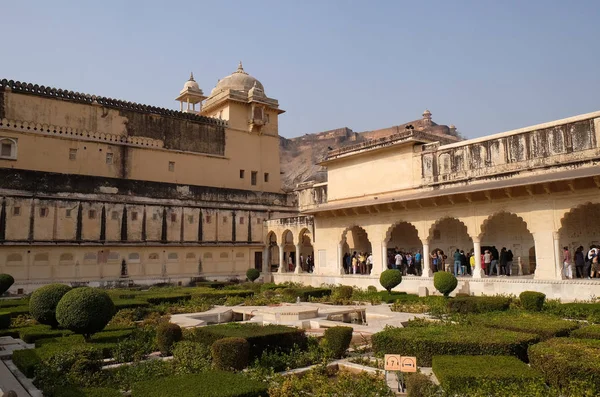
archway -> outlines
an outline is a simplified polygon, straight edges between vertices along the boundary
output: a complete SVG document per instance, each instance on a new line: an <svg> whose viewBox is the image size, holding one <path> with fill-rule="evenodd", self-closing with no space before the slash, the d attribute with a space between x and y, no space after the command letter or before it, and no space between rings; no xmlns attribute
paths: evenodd
<svg viewBox="0 0 600 397"><path fill-rule="evenodd" d="M294 243L294 238L293 233L289 230L285 230L282 235L282 240L284 247L284 253L283 258L285 269L285 271L292 272L295 270L295 266L297 262L296 255L296 247Z"/></svg>
<svg viewBox="0 0 600 397"><path fill-rule="evenodd" d="M513 265L512 274L516 274L514 268L517 264L520 257L523 265L523 274L534 274L536 266L535 259L535 244L533 236L529 230L525 221L520 217L515 214L507 212L499 212L486 219L483 224L481 230L481 246L482 250L489 249L497 259L502 248L504 247L512 252L513 256ZM486 268L486 273L490 270Z"/></svg>
<svg viewBox="0 0 600 397"><path fill-rule="evenodd" d="M453 271L454 261L453 256L457 249L464 252L466 256L473 251L473 242L468 232L467 226L461 221L455 218L450 217L446 217L435 222L431 227L429 231L430 252L426 254L430 255L434 252L442 252L444 257L436 260L437 264L437 270L446 270L447 268ZM470 274L470 267L468 264L465 269ZM434 271L436 271L432 259L431 263Z"/></svg>
<svg viewBox="0 0 600 397"><path fill-rule="evenodd" d="M269 232L267 237L268 253L268 258L267 262L269 266L271 272L277 272L279 265L279 247L277 241L277 235L273 232Z"/></svg>
<svg viewBox="0 0 600 397"><path fill-rule="evenodd" d="M572 257L579 246L583 246L584 257L592 246L596 247L600 247L600 231L595 220L599 219L600 213L600 203L586 203L586 204L573 208L561 219L561 226L558 232L561 251L564 246L568 247ZM576 268L573 268L573 278L577 276ZM580 268L580 273L584 270ZM585 277L589 275L589 274L583 276Z"/></svg>
<svg viewBox="0 0 600 397"><path fill-rule="evenodd" d="M385 241L387 245L387 257L385 258L387 267L389 268L393 267L395 260L395 256L397 252L401 252L404 258L408 252L411 254L411 266L408 266L408 260L406 264L407 269L405 269L409 274L421 275L421 263L415 263L413 257L418 252L422 254L422 243L417 230L413 224L406 222L398 222L390 227L388 230Z"/></svg>
<svg viewBox="0 0 600 397"><path fill-rule="evenodd" d="M361 256L361 252L365 256L372 252L372 246L368 238L367 232L362 228L358 226L353 226L348 228L343 232L341 241L342 247L342 265L347 274L352 272L351 267L348 267L348 263L345 259L348 255L352 256L355 252L357 256ZM365 274L370 271L364 268L357 270L357 273Z"/></svg>
<svg viewBox="0 0 600 397"><path fill-rule="evenodd" d="M299 257L302 270L306 272L312 272L314 265L314 249L312 243L311 235L308 229L305 228L300 231L298 238L300 250Z"/></svg>

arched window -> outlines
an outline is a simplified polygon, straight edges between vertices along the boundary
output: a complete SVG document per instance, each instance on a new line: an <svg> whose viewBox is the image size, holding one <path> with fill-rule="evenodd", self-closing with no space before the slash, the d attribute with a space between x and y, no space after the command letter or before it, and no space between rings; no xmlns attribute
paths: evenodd
<svg viewBox="0 0 600 397"><path fill-rule="evenodd" d="M176 253L169 253L168 256L168 261L174 262L178 261L178 254Z"/></svg>
<svg viewBox="0 0 600 397"><path fill-rule="evenodd" d="M4 159L15 160L17 159L17 140L13 138L0 138L0 159Z"/></svg>
<svg viewBox="0 0 600 397"><path fill-rule="evenodd" d="M150 255L149 253L148 259L151 261L157 261L159 260L159 256L158 253L151 253Z"/></svg>
<svg viewBox="0 0 600 397"><path fill-rule="evenodd" d="M225 259L227 259L229 256L227 252L221 252L220 254L220 258Z"/></svg>
<svg viewBox="0 0 600 397"><path fill-rule="evenodd" d="M108 255L107 261L110 262L118 262L120 258L120 256L118 252L109 252Z"/></svg>
<svg viewBox="0 0 600 397"><path fill-rule="evenodd" d="M194 261L196 259L196 255L195 254L190 252L186 254L186 261Z"/></svg>
<svg viewBox="0 0 600 397"><path fill-rule="evenodd" d="M128 258L129 262L134 263L139 263L140 261L140 255L137 253L130 253L128 256Z"/></svg>
<svg viewBox="0 0 600 397"><path fill-rule="evenodd" d="M203 254L204 259L212 259L213 255L212 257L212 253L208 252L206 252L205 254L204 252L204 256Z"/></svg>
<svg viewBox="0 0 600 397"><path fill-rule="evenodd" d="M9 254L7 257L7 264L11 263L18 263L22 262L22 255L14 253L13 254Z"/></svg>
<svg viewBox="0 0 600 397"><path fill-rule="evenodd" d="M236 258L244 258L244 253L242 252L237 252L236 254Z"/></svg>
<svg viewBox="0 0 600 397"><path fill-rule="evenodd" d="M73 254L68 253L64 253L60 255L59 260L59 264L65 265L69 265L73 263L74 258Z"/></svg>
<svg viewBox="0 0 600 397"><path fill-rule="evenodd" d="M39 253L34 255L34 264L47 264L47 263L49 260L49 255L46 253Z"/></svg>

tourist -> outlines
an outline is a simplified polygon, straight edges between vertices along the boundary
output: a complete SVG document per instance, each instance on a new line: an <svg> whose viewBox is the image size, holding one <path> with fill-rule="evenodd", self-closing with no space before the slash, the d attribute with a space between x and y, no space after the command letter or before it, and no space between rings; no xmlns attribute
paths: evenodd
<svg viewBox="0 0 600 397"><path fill-rule="evenodd" d="M471 269L471 274L473 275L475 274L476 258L474 253L472 253L469 258L469 262Z"/></svg>
<svg viewBox="0 0 600 397"><path fill-rule="evenodd" d="M513 251L509 249L507 252L507 271L506 275L509 276L511 276L512 272L513 261L514 257L512 252Z"/></svg>
<svg viewBox="0 0 600 397"><path fill-rule="evenodd" d="M366 262L366 268L367 274L371 274L372 269L373 265L373 258L372 253L370 253L367 255Z"/></svg>
<svg viewBox="0 0 600 397"><path fill-rule="evenodd" d="M308 272L312 273L313 271L313 263L312 256L310 253L307 257L306 262L306 268ZM346 255L348 255L347 253Z"/></svg>
<svg viewBox="0 0 600 397"><path fill-rule="evenodd" d="M579 246L576 250L574 257L576 272L576 278L585 278L584 273L585 260L583 252L583 246Z"/></svg>
<svg viewBox="0 0 600 397"><path fill-rule="evenodd" d="M294 266L291 254L288 257L288 267L290 272L293 272L294 270Z"/></svg>
<svg viewBox="0 0 600 397"><path fill-rule="evenodd" d="M505 276L507 273L507 269L506 271L507 265L507 252L506 247L502 247L499 257L499 266L497 270L499 277L503 272Z"/></svg>
<svg viewBox="0 0 600 397"><path fill-rule="evenodd" d="M344 253L343 259L342 260L342 264L344 271L345 274L348 274L349 270L348 271L350 264L350 257L349 253Z"/></svg>
<svg viewBox="0 0 600 397"><path fill-rule="evenodd" d="M437 251L434 251L431 255L430 253L431 261L432 271L433 273L437 272L438 268L438 262Z"/></svg>
<svg viewBox="0 0 600 397"><path fill-rule="evenodd" d="M586 274L587 279L590 279L591 269L592 260L595 249L594 246L590 246L590 248L586 256L587 259L585 264L584 271L585 276Z"/></svg>
<svg viewBox="0 0 600 397"><path fill-rule="evenodd" d="M402 258L403 260L402 256L399 251L396 251L396 254L394 258L395 262L394 263L394 269L397 269L401 270Z"/></svg>
<svg viewBox="0 0 600 397"><path fill-rule="evenodd" d="M454 254L454 270L453 274L456 276L462 275L461 266L461 258L459 249L457 248Z"/></svg>
<svg viewBox="0 0 600 397"><path fill-rule="evenodd" d="M598 251L595 247L592 251L591 266L591 278L593 278L597 277L598 267Z"/></svg>
<svg viewBox="0 0 600 397"><path fill-rule="evenodd" d="M355 250L354 252L351 259L352 270L352 274L356 274L357 272L358 264L358 260L357 255Z"/></svg>
<svg viewBox="0 0 600 397"><path fill-rule="evenodd" d="M448 265L445 260L447 259L447 256L440 250L437 251L438 261L438 270L449 272L450 270L448 267Z"/></svg>
<svg viewBox="0 0 600 397"><path fill-rule="evenodd" d="M366 272L366 257L365 253L361 251L358 258L359 264L359 273L361 274L365 274Z"/></svg>
<svg viewBox="0 0 600 397"><path fill-rule="evenodd" d="M495 247L492 247L492 249L491 253L490 274L488 275L492 276L495 270L497 276L500 276L500 272L499 265L498 261L499 257L497 250L494 250Z"/></svg>
<svg viewBox="0 0 600 397"><path fill-rule="evenodd" d="M573 278L572 273L572 267L571 256L569 251L568 246L564 246L563 249L563 276L567 279L571 279Z"/></svg>
<svg viewBox="0 0 600 397"><path fill-rule="evenodd" d="M490 276L491 276L491 266L492 256L489 250L485 250L485 252L483 256L484 269L487 275Z"/></svg>
<svg viewBox="0 0 600 397"><path fill-rule="evenodd" d="M420 250L417 250L414 257L415 261L415 269L418 277L422 275L422 269L421 264L422 256L420 252Z"/></svg>
<svg viewBox="0 0 600 397"><path fill-rule="evenodd" d="M413 257L409 251L408 253L406 253L405 257L407 265L407 273L411 274L416 275L416 271L415 270L413 261Z"/></svg>
<svg viewBox="0 0 600 397"><path fill-rule="evenodd" d="M468 259L463 250L460 251L461 259L461 269L463 277L465 274L471 275L471 270L469 264Z"/></svg>
<svg viewBox="0 0 600 397"><path fill-rule="evenodd" d="M304 257L301 253L300 256L298 263L298 266L300 266L300 269L304 271L305 271L304 266L305 264Z"/></svg>

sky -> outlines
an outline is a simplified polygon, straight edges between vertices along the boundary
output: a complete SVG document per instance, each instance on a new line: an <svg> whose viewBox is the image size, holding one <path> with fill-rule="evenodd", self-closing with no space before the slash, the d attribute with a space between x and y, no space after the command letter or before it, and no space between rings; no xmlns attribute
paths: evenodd
<svg viewBox="0 0 600 397"><path fill-rule="evenodd" d="M427 107L438 124L455 124L464 137L473 138L589 112L600 110L600 1L509 1L448 1L256 0L198 1L86 1L0 0L0 77L175 109L179 108L175 99L192 70L205 94L210 93L217 80L235 71L241 59L247 72L262 82L269 97L277 99L286 112L280 116L280 136L291 137L347 126L357 132L388 127L420 118Z"/></svg>

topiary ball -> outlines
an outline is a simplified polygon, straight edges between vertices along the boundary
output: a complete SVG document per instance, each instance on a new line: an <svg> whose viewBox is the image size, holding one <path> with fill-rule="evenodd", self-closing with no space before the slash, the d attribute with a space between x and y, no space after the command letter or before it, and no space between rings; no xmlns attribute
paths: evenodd
<svg viewBox="0 0 600 397"><path fill-rule="evenodd" d="M179 325L165 322L160 324L157 329L156 338L157 346L163 355L168 355L172 353L173 345L182 339L182 331Z"/></svg>
<svg viewBox="0 0 600 397"><path fill-rule="evenodd" d="M56 318L60 326L70 330L75 333L83 335L86 340L90 339L91 335L104 329L115 313L115 307L113 302L107 293L101 290L89 287L82 287L73 289L65 294L59 302L56 308Z"/></svg>
<svg viewBox="0 0 600 397"><path fill-rule="evenodd" d="M211 345L211 354L215 368L221 370L229 371L234 370L241 370L248 366L250 346L247 340L243 338L231 337L217 340Z"/></svg>
<svg viewBox="0 0 600 397"><path fill-rule="evenodd" d="M15 280L14 279L11 275L7 274L0 274L0 295L2 295L13 285Z"/></svg>
<svg viewBox="0 0 600 397"><path fill-rule="evenodd" d="M58 327L58 322L56 318L56 307L63 296L73 288L63 284L51 284L42 287L34 291L30 298L29 305L29 310L32 317L41 324L49 325L53 328Z"/></svg>
<svg viewBox="0 0 600 397"><path fill-rule="evenodd" d="M441 293L445 296L448 297L451 292L457 287L458 281L456 277L451 273L443 271L439 271L434 274L434 287Z"/></svg>
<svg viewBox="0 0 600 397"><path fill-rule="evenodd" d="M534 291L523 291L519 296L520 301L522 306L525 310L532 311L541 311L543 307L546 295L542 293Z"/></svg>
<svg viewBox="0 0 600 397"><path fill-rule="evenodd" d="M247 279L252 282L253 282L260 277L260 273L257 269L253 268L251 268L247 270L246 275Z"/></svg>
<svg viewBox="0 0 600 397"><path fill-rule="evenodd" d="M396 269L389 269L382 272L380 276L380 283L384 289L386 289L390 294L392 289L400 284L402 280L402 274L400 270Z"/></svg>

